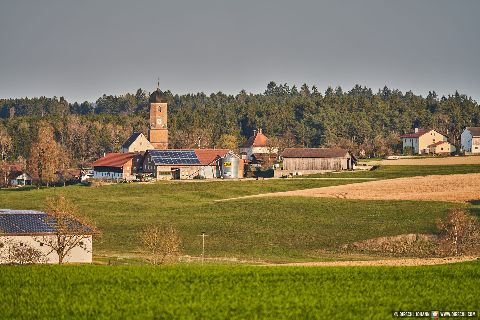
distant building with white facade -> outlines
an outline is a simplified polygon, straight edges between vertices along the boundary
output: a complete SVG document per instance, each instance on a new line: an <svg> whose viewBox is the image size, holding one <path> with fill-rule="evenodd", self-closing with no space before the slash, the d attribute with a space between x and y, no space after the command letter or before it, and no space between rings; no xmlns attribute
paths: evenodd
<svg viewBox="0 0 480 320"><path fill-rule="evenodd" d="M463 132L461 135L461 142L462 150L467 154L480 154L480 127L467 127Z"/></svg>

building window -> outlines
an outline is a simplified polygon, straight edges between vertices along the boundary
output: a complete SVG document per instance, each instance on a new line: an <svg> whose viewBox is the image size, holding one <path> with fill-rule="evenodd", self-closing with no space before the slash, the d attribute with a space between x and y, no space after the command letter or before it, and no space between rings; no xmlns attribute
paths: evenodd
<svg viewBox="0 0 480 320"><path fill-rule="evenodd" d="M158 107L158 112L159 112L163 111L161 110L161 106Z"/></svg>
<svg viewBox="0 0 480 320"><path fill-rule="evenodd" d="M45 245L43 244L45 243L41 242L38 244L42 247Z"/></svg>
<svg viewBox="0 0 480 320"><path fill-rule="evenodd" d="M3 248L4 247L4 243L0 243L0 248Z"/></svg>

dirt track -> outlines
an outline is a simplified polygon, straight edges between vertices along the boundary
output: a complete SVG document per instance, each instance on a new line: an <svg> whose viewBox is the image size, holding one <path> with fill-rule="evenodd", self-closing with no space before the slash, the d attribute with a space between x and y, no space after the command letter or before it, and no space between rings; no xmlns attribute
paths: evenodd
<svg viewBox="0 0 480 320"><path fill-rule="evenodd" d="M268 193L251 196L236 198L237 199L243 198L285 196L323 197L332 198L377 200L414 200L459 202L480 201L480 174L435 175L422 177L412 177L356 183L345 185L290 191L284 192Z"/></svg>
<svg viewBox="0 0 480 320"><path fill-rule="evenodd" d="M431 158L405 159L391 160L371 161L365 163L371 165L451 165L474 164L480 164L480 156L464 156L462 157L441 157Z"/></svg>
<svg viewBox="0 0 480 320"><path fill-rule="evenodd" d="M416 266L435 265L456 263L476 260L478 257L449 257L447 258L437 258L421 259L417 258L401 259L383 260L361 261L340 261L318 262L295 263L277 264L269 264L269 266L320 266L325 267L329 266L333 267L340 266Z"/></svg>

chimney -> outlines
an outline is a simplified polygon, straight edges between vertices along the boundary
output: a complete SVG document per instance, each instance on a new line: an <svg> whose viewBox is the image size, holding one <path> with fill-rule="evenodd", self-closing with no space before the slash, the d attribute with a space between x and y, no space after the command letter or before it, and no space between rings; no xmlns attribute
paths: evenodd
<svg viewBox="0 0 480 320"><path fill-rule="evenodd" d="M415 131L413 132L418 133L419 129L420 128L416 128L414 129Z"/></svg>
<svg viewBox="0 0 480 320"><path fill-rule="evenodd" d="M259 134L262 134L262 128L259 128L258 130Z"/></svg>
<svg viewBox="0 0 480 320"><path fill-rule="evenodd" d="M253 131L253 136L256 136L257 131L255 128Z"/></svg>

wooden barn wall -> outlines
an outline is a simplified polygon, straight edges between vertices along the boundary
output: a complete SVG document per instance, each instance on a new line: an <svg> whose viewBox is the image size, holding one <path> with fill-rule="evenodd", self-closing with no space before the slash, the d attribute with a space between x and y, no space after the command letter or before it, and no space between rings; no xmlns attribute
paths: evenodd
<svg viewBox="0 0 480 320"><path fill-rule="evenodd" d="M347 160L349 159L343 158L284 158L283 163L283 169L288 171L309 170L341 170L347 168Z"/></svg>

